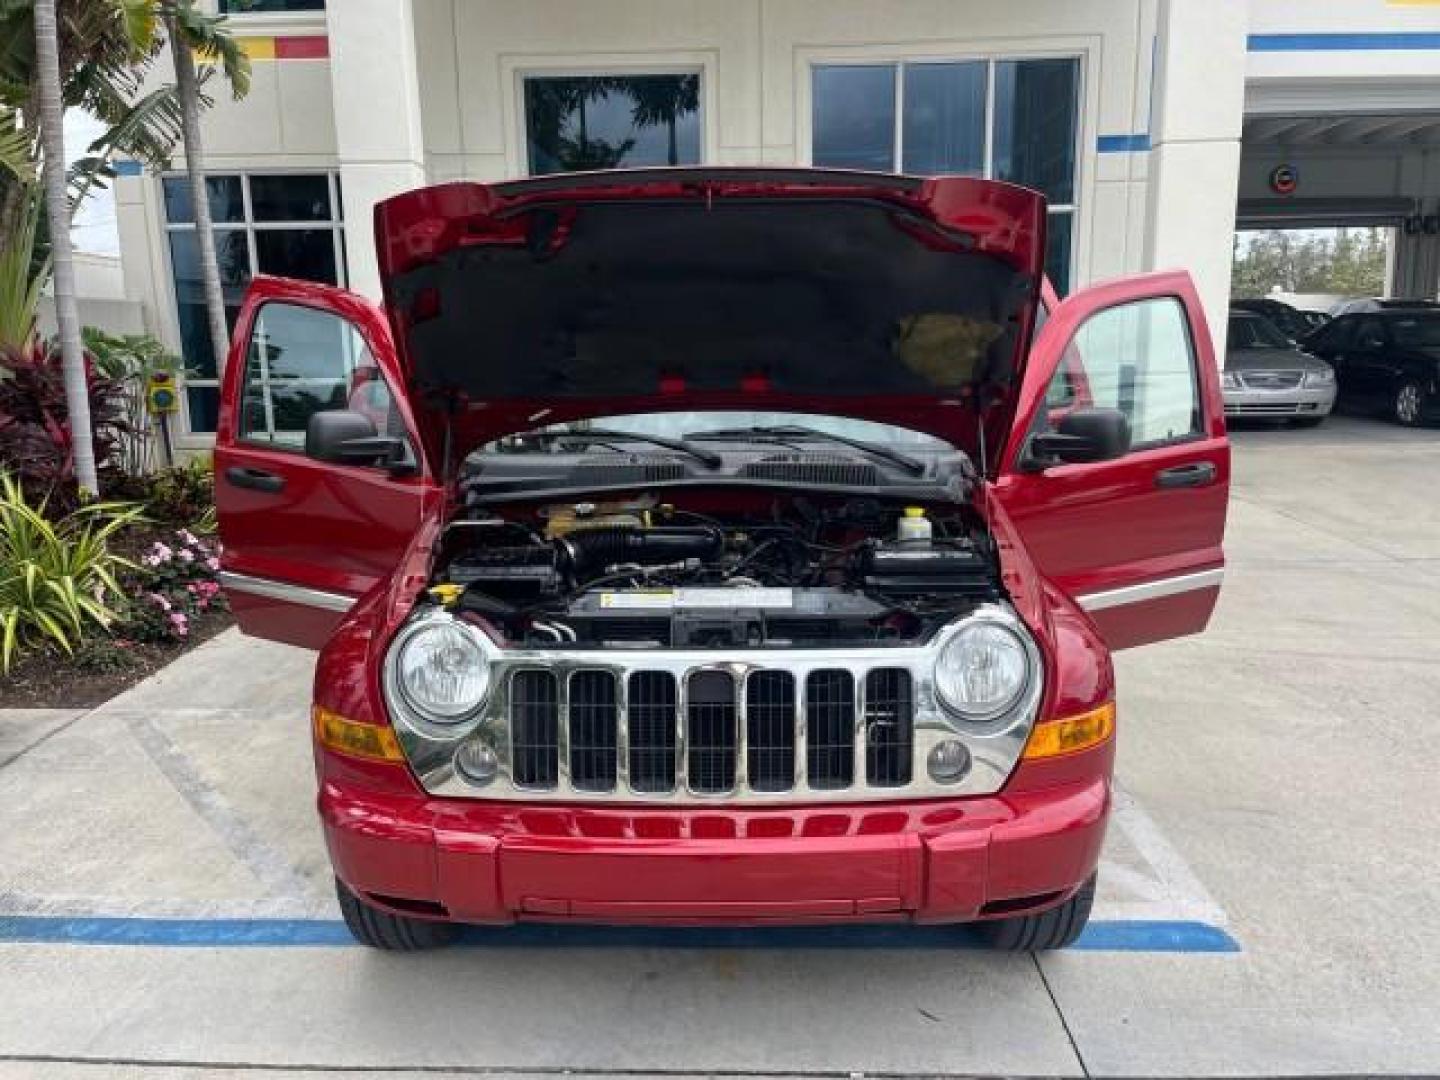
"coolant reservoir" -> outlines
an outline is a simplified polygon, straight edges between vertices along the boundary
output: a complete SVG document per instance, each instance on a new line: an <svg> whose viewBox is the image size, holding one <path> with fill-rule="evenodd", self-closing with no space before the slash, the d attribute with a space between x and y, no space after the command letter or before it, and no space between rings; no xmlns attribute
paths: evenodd
<svg viewBox="0 0 1440 1080"><path fill-rule="evenodd" d="M897 540L902 541L928 541L933 537L932 524L926 516L923 507L906 507L897 525Z"/></svg>

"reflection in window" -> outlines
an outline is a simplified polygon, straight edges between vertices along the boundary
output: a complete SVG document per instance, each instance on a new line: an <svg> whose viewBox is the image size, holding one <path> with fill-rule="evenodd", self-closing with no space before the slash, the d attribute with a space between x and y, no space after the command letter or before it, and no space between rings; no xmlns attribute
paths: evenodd
<svg viewBox="0 0 1440 1080"><path fill-rule="evenodd" d="M995 76L995 121L993 177L1040 190L1052 204L1068 204L1074 202L1078 61L1073 59L997 61Z"/></svg>
<svg viewBox="0 0 1440 1080"><path fill-rule="evenodd" d="M1184 438L1202 431L1195 357L1183 308L1177 299L1165 297L1135 301L1105 309L1090 317L1075 334L1053 379L1065 381L1064 387L1051 386L1046 400L1084 406L1120 409L1130 422L1133 446L1156 445Z"/></svg>
<svg viewBox="0 0 1440 1080"><path fill-rule="evenodd" d="M890 172L894 168L895 86L896 70L893 65L819 66L814 71L812 163L818 167L847 168Z"/></svg>
<svg viewBox="0 0 1440 1080"><path fill-rule="evenodd" d="M815 166L903 172L913 175L973 175L1011 181L1039 189L1050 201L1049 244L1045 269L1061 296L1068 290L1072 252L1078 115L1079 61L1073 58L820 65L812 69L812 162ZM993 114L993 128L986 135L986 112Z"/></svg>
<svg viewBox="0 0 1440 1080"><path fill-rule="evenodd" d="M240 437L295 448L303 447L308 419L317 412L354 406L377 420L377 430L385 430L390 403L388 390L379 375L364 339L353 325L328 312L283 303L268 303L257 314L248 347L240 416Z"/></svg>
<svg viewBox="0 0 1440 1080"><path fill-rule="evenodd" d="M700 158L700 82L697 73L605 76L527 77L524 81L525 110L529 172L535 174L629 167L699 164Z"/></svg>
<svg viewBox="0 0 1440 1080"><path fill-rule="evenodd" d="M986 62L905 65L903 119L904 127L903 150L904 162L902 171L917 175L982 175L985 167L985 88L988 68Z"/></svg>
<svg viewBox="0 0 1440 1080"><path fill-rule="evenodd" d="M231 331L246 289L255 272L332 284L344 284L342 223L339 216L338 177L329 173L270 175L220 175L206 178L216 226L217 257ZM209 334L197 240L187 178L173 176L162 179L181 354L192 375L187 380L187 418L191 432L213 432L218 408L218 369Z"/></svg>

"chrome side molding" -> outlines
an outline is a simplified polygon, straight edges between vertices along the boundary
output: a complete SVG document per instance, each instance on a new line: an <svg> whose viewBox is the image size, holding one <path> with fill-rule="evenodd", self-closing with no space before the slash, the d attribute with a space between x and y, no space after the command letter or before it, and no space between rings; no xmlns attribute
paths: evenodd
<svg viewBox="0 0 1440 1080"><path fill-rule="evenodd" d="M1221 567L1158 579L1134 585L1080 595L1075 600L1086 611L1093 612L1136 603L1160 599L1187 592L1221 586L1225 570Z"/></svg>
<svg viewBox="0 0 1440 1080"><path fill-rule="evenodd" d="M266 598L344 614L353 606L356 598L348 595L319 590L280 581L227 571L221 571L218 576L220 584L225 590L245 593Z"/></svg>

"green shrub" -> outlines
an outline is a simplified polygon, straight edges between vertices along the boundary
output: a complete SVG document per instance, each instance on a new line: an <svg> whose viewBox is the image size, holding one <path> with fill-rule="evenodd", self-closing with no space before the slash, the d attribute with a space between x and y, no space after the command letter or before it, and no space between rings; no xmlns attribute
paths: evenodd
<svg viewBox="0 0 1440 1080"><path fill-rule="evenodd" d="M179 527L202 525L200 531L213 531L204 527L203 522L213 514L214 483L213 466L208 458L195 458L181 465L157 471L147 476L134 477L122 487L125 496L143 504L147 518L157 523Z"/></svg>
<svg viewBox="0 0 1440 1080"><path fill-rule="evenodd" d="M7 672L17 651L47 642L69 653L93 631L105 629L117 616L112 605L121 594L116 574L134 565L109 550L109 541L117 531L141 517L141 508L121 503L97 503L83 506L53 523L45 517L46 503L29 504L19 484L7 474L0 474L0 672Z"/></svg>

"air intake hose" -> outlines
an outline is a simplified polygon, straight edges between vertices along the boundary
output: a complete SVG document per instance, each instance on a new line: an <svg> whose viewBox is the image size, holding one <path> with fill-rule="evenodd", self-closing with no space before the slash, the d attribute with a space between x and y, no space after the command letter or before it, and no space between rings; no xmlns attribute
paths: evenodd
<svg viewBox="0 0 1440 1080"><path fill-rule="evenodd" d="M627 526L598 526L577 529L555 541L572 574L580 579L618 564L658 565L676 563L691 559L707 562L715 560L722 553L724 538L720 529L706 526L665 526L650 528Z"/></svg>

